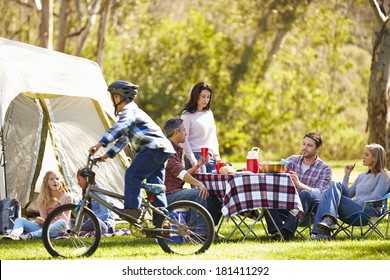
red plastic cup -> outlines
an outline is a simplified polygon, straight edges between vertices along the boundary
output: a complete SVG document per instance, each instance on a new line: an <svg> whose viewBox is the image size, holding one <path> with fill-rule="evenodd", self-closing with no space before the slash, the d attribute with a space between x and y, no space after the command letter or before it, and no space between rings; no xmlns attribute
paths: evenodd
<svg viewBox="0 0 390 280"><path fill-rule="evenodd" d="M220 168L224 166L226 164L222 162L217 162L216 165L216 170L219 175L220 173Z"/></svg>
<svg viewBox="0 0 390 280"><path fill-rule="evenodd" d="M208 155L208 148L206 147L202 147L201 150L201 154L203 157L207 157Z"/></svg>

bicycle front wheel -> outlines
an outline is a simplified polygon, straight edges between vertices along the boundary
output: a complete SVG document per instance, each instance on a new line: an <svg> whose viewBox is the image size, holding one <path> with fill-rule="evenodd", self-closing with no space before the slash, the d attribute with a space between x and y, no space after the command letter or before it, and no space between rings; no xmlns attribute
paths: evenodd
<svg viewBox="0 0 390 280"><path fill-rule="evenodd" d="M83 226L80 231L76 232L74 224L78 214L76 210L77 205L73 204L66 204L54 209L48 216L43 225L42 238L44 245L48 252L54 257L75 258L83 256L90 256L95 252L99 244L101 236L101 229L96 215L89 209L85 207L81 218L84 226L88 222L88 231L83 231ZM65 223L64 216L70 217L69 223Z"/></svg>
<svg viewBox="0 0 390 280"><path fill-rule="evenodd" d="M174 231L168 237L160 236L156 239L163 250L168 253L174 253L183 255L204 253L211 245L214 239L215 232L213 219L207 210L201 205L195 202L183 200L175 202L168 206L167 209L170 212L167 214L180 224L180 226L172 224L170 228ZM166 217L162 219L158 219L157 227L161 228L165 228L169 223Z"/></svg>

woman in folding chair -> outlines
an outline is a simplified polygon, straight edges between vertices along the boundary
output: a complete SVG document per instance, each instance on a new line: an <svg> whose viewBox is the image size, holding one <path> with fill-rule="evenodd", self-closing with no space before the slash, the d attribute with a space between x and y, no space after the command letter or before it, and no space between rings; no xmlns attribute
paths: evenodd
<svg viewBox="0 0 390 280"><path fill-rule="evenodd" d="M356 164L348 164L345 168L345 175L342 183L332 181L328 190L324 192L320 200L313 227L313 232L315 235L311 240L318 240L329 239L331 231L336 229L337 217L346 217L355 212L363 210L368 216L379 216L381 211L373 206L364 206L365 201L370 200L374 200L382 198L388 191L390 184L390 172L385 168L386 160L386 153L383 147L378 144L371 144L366 146L363 158L363 165L368 167L368 171L359 175L350 188L348 188L349 175L354 168Z"/></svg>

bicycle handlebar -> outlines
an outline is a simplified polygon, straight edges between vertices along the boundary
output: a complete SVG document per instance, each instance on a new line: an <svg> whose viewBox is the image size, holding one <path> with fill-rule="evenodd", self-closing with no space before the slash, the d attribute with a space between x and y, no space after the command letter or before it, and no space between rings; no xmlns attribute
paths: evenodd
<svg viewBox="0 0 390 280"><path fill-rule="evenodd" d="M94 165L97 166L97 161L98 163L101 159L101 156L91 157L91 155L88 155L87 162L87 169L92 171L92 169Z"/></svg>

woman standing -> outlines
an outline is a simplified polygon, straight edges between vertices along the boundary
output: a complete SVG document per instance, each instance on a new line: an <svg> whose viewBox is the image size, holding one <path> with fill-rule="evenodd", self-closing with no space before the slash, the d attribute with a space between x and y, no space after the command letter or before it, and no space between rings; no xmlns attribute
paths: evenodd
<svg viewBox="0 0 390 280"><path fill-rule="evenodd" d="M346 217L356 212L364 210L365 213L370 216L379 216L380 210L371 205L364 206L365 201L370 200L376 200L381 198L389 191L390 183L390 172L385 168L386 160L386 153L383 147L378 144L371 144L366 146L365 152L363 158L363 165L368 167L368 171L359 175L350 188L348 186L349 176L356 164L345 165L345 175L342 183L336 182L331 182L328 190L324 192L320 200L314 223L313 232L316 236L312 239L316 240L329 239L331 230L336 229L337 217ZM351 197L355 197L352 201Z"/></svg>
<svg viewBox="0 0 390 280"><path fill-rule="evenodd" d="M213 114L210 108L212 93L211 87L205 82L198 83L192 88L189 100L182 111L181 119L183 119L187 134L184 144L185 160L185 165L187 169L194 167L201 156L201 148L206 146L209 150L209 161L206 165L201 167L201 173L211 173L215 168L215 163L220 161L219 146L216 131L216 127Z"/></svg>

